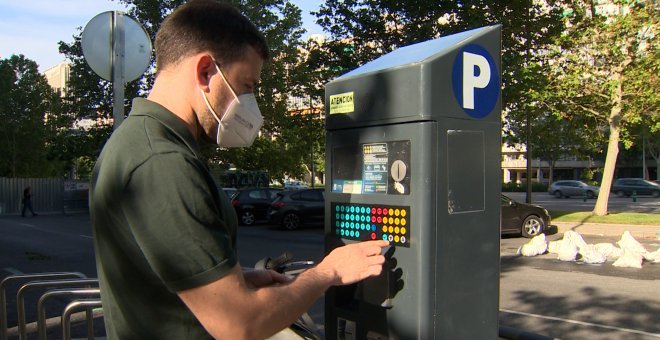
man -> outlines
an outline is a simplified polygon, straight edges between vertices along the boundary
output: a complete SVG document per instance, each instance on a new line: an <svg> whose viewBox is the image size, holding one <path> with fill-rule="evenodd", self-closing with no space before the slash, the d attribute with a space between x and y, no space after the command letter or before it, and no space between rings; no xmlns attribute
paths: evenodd
<svg viewBox="0 0 660 340"><path fill-rule="evenodd" d="M213 0L192 0L177 9L163 22L155 41L157 76L147 99L135 99L131 113L106 144L94 168L90 193L90 205L98 270L108 338L113 339L264 339L287 327L332 285L349 284L380 273L384 259L380 252L388 243L384 241L365 242L337 248L318 264L293 280L271 271L242 271L237 258L236 243L237 218L227 198L219 194L204 162L199 155L199 143L203 140L223 146L246 146L251 144L261 125L261 116L252 92L259 80L262 66L269 53L264 39L253 24L232 7Z"/></svg>

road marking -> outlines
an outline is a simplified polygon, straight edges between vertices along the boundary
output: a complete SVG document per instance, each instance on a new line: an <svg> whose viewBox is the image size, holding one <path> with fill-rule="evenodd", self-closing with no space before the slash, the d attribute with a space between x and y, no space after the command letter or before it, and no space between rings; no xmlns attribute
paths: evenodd
<svg viewBox="0 0 660 340"><path fill-rule="evenodd" d="M587 326L596 327L619 331L624 332L632 333L654 337L660 338L660 333L652 333L631 329L604 325L574 320L548 316L530 313L516 311L504 309L500 309L501 312L520 315L527 316L535 317L549 320L558 321L575 324Z"/></svg>
<svg viewBox="0 0 660 340"><path fill-rule="evenodd" d="M3 268L3 269L11 274L16 275L20 275L24 274L24 273L14 268L10 267L8 267Z"/></svg>
<svg viewBox="0 0 660 340"><path fill-rule="evenodd" d="M84 238L93 239L93 238L92 236L84 235L80 234L79 236Z"/></svg>

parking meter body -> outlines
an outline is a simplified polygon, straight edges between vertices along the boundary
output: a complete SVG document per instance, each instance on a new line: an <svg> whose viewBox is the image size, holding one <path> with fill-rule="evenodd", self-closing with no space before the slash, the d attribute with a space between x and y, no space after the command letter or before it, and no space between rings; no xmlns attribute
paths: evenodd
<svg viewBox="0 0 660 340"><path fill-rule="evenodd" d="M495 339L498 334L501 162L501 26L489 26L400 48L341 76L326 85L326 196L325 239L326 254L344 244L384 238L392 245L387 251L383 274L353 285L332 287L325 296L325 330L327 339Z"/></svg>

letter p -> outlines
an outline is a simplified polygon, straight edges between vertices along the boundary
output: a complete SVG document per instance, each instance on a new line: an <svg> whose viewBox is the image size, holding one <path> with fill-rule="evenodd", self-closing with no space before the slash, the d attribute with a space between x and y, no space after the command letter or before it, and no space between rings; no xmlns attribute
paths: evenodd
<svg viewBox="0 0 660 340"><path fill-rule="evenodd" d="M488 61L484 56L467 52L463 52L463 107L466 109L474 109L475 105L474 98L475 88L485 88L490 83L491 73L490 67ZM475 75L475 67L479 70L478 75Z"/></svg>

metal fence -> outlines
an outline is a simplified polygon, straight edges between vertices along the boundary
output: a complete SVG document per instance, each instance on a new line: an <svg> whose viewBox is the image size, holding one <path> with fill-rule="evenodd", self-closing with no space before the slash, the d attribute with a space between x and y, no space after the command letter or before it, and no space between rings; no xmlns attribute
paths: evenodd
<svg viewBox="0 0 660 340"><path fill-rule="evenodd" d="M88 182L80 180L68 180L52 178L4 178L0 177L0 215L15 214L20 214L22 209L22 199L24 189L29 186L31 189L33 210L37 213L60 213L83 212L88 211Z"/></svg>

